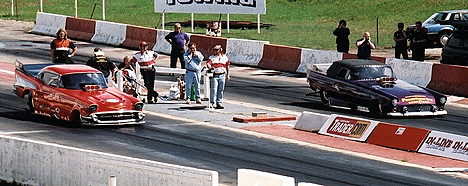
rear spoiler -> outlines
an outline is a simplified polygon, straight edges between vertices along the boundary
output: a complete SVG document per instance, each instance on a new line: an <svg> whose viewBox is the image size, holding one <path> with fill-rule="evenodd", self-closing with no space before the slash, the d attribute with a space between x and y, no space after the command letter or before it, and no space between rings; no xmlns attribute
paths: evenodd
<svg viewBox="0 0 468 186"><path fill-rule="evenodd" d="M31 76L36 77L39 72L44 68L51 65L55 65L53 63L41 64L24 64L20 61L17 59L15 59L15 66L16 70L17 70L27 75Z"/></svg>

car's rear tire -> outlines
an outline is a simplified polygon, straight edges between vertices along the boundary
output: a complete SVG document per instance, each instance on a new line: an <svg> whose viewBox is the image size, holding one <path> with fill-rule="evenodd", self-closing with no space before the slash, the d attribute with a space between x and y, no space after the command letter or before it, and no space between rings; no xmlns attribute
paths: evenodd
<svg viewBox="0 0 468 186"><path fill-rule="evenodd" d="M438 37L438 44L443 47L446 43L447 44L448 39L450 38L451 32L447 31L444 31L440 33Z"/></svg>
<svg viewBox="0 0 468 186"><path fill-rule="evenodd" d="M322 104L326 106L330 106L330 98L328 97L328 93L325 91L320 91L320 96Z"/></svg>
<svg viewBox="0 0 468 186"><path fill-rule="evenodd" d="M33 98L32 92L29 91L25 96L25 99L27 99L28 111L34 114L35 112Z"/></svg>

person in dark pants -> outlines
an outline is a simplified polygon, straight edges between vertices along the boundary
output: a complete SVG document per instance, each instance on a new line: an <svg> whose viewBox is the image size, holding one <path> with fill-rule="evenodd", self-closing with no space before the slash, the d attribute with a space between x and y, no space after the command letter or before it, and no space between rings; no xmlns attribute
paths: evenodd
<svg viewBox="0 0 468 186"><path fill-rule="evenodd" d="M128 67L132 63L138 62L140 66L140 72L142 75L144 80L144 84L148 91L147 97L148 103L152 104L153 103L158 101L158 92L154 90L155 72L154 64L156 61L158 57L158 53L152 50L148 50L148 46L146 42L142 41L139 46L140 52L136 53L131 60L131 63L129 63L127 63L123 69Z"/></svg>
<svg viewBox="0 0 468 186"><path fill-rule="evenodd" d="M179 59L181 66L182 69L185 69L184 55L185 51L185 46L189 41L190 40L189 36L185 33L181 31L181 25L177 22L174 26L174 32L169 33L166 37L165 36L166 41L170 43L172 47L171 49L170 62L170 67L172 68L176 68L177 64L177 59Z"/></svg>
<svg viewBox="0 0 468 186"><path fill-rule="evenodd" d="M348 36L350 35L350 31L349 28L346 28L346 24L347 24L345 20L340 20L339 23L338 27L333 31L333 33L336 37L336 41L337 51L339 52L348 53L349 49L349 40Z"/></svg>
<svg viewBox="0 0 468 186"><path fill-rule="evenodd" d="M76 54L77 48L74 44L69 38L68 40L67 32L63 29L59 29L56 34L56 38L50 43L52 63L62 63L71 64L75 63L70 59ZM70 50L72 50L71 54Z"/></svg>
<svg viewBox="0 0 468 186"><path fill-rule="evenodd" d="M358 48L357 58L360 59L371 59L371 49L375 49L375 44L371 41L370 34L369 32L365 32L362 38L356 41L356 45Z"/></svg>
<svg viewBox="0 0 468 186"><path fill-rule="evenodd" d="M99 48L95 48L93 54L95 55L89 59L86 64L87 65L92 67L102 72L108 81L109 81L109 76L113 75L114 74L113 72L116 67L114 63L109 59L106 56L105 58L105 53Z"/></svg>
<svg viewBox="0 0 468 186"><path fill-rule="evenodd" d="M407 43L408 35L406 31L404 29L404 24L402 23L398 23L398 31L395 32L393 40L395 41L395 58L400 58L401 55L403 58L404 59L408 59L408 48Z"/></svg>
<svg viewBox="0 0 468 186"><path fill-rule="evenodd" d="M412 59L418 61L424 61L425 51L425 46L428 36L427 37L427 32L423 29L422 28L422 23L419 21L418 20L415 24L415 29L412 35L409 40L410 40L410 45L408 50L411 50L412 52Z"/></svg>

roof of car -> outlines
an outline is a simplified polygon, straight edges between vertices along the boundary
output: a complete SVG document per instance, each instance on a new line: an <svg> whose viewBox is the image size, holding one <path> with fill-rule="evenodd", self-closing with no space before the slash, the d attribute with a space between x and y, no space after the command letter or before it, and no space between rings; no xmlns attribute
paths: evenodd
<svg viewBox="0 0 468 186"><path fill-rule="evenodd" d="M455 13L462 12L460 13L468 12L468 9L464 9L462 10L454 10L440 11L442 13Z"/></svg>
<svg viewBox="0 0 468 186"><path fill-rule="evenodd" d="M341 68L347 68L352 70L358 67L367 66L373 66L377 65L382 66L389 66L385 64L377 61L360 59L344 59L346 60L341 60L333 62L333 63L327 71L327 75L330 76L336 76L336 75Z"/></svg>
<svg viewBox="0 0 468 186"><path fill-rule="evenodd" d="M71 74L76 73L101 73L98 70L86 65L68 64L66 65L53 65L45 67L43 70L47 70L55 72L61 75Z"/></svg>

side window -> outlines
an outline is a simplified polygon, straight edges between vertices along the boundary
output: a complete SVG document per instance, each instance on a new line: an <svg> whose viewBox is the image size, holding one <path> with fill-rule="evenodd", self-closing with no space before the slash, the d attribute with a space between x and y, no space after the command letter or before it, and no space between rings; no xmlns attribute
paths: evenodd
<svg viewBox="0 0 468 186"><path fill-rule="evenodd" d="M341 69L340 70L337 75L337 78L346 79L348 80L351 79L351 74L348 72L350 72L349 69L343 68Z"/></svg>
<svg viewBox="0 0 468 186"><path fill-rule="evenodd" d="M460 21L461 17L460 19L460 14L458 13L453 13L452 16L452 20L456 21Z"/></svg>
<svg viewBox="0 0 468 186"><path fill-rule="evenodd" d="M49 72L45 72L39 75L39 79L45 84L53 86L57 86L59 81L59 75L54 73Z"/></svg>

